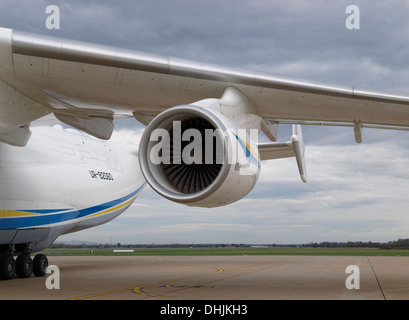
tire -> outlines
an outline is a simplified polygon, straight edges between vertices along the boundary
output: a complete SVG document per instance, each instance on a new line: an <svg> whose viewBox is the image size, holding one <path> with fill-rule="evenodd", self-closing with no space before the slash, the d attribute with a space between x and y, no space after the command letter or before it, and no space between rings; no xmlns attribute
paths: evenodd
<svg viewBox="0 0 409 320"><path fill-rule="evenodd" d="M0 279L3 280L9 280L13 278L16 272L16 263L13 256L8 253L4 253L6 254L0 255Z"/></svg>
<svg viewBox="0 0 409 320"><path fill-rule="evenodd" d="M48 266L48 261L47 257L43 254L39 254L35 256L33 262L33 272L36 277L41 277L45 275L46 274L46 270Z"/></svg>
<svg viewBox="0 0 409 320"><path fill-rule="evenodd" d="M33 271L33 262L29 254L21 254L17 257L16 262L16 273L19 278L26 278L30 277Z"/></svg>

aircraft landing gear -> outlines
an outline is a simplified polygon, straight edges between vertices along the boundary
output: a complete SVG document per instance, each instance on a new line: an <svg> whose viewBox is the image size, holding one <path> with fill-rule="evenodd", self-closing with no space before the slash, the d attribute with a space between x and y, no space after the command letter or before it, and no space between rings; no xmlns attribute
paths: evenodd
<svg viewBox="0 0 409 320"><path fill-rule="evenodd" d="M33 269L33 261L30 256L29 254L25 254L23 253L18 256L16 260L16 273L19 278L27 278L31 276Z"/></svg>
<svg viewBox="0 0 409 320"><path fill-rule="evenodd" d="M0 279L3 280L8 280L14 277L14 275L16 271L16 264L13 255L9 253L6 253L0 256Z"/></svg>
<svg viewBox="0 0 409 320"><path fill-rule="evenodd" d="M36 277L41 277L45 275L46 274L46 270L48 266L48 261L47 257L43 254L38 254L34 257L33 264L33 272Z"/></svg>
<svg viewBox="0 0 409 320"><path fill-rule="evenodd" d="M0 280L7 280L11 279L16 275L20 278L27 278L34 274L37 278L46 275L46 270L48 266L48 260L46 256L42 254L37 254L33 261L28 253L23 253L18 256L16 261L11 253L3 253L0 257Z"/></svg>

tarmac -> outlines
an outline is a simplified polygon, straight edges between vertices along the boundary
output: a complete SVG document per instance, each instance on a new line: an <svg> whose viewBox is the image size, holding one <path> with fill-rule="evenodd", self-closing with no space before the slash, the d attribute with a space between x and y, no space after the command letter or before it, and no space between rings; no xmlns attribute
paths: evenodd
<svg viewBox="0 0 409 320"><path fill-rule="evenodd" d="M50 273L43 277L17 278L0 282L0 300L193 300L394 300L409 299L409 257L311 256L122 256L69 256L71 257L49 257Z"/></svg>

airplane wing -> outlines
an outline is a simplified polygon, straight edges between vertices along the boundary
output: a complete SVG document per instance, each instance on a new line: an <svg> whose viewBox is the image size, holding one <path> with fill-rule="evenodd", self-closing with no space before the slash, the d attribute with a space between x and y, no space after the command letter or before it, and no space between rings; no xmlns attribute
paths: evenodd
<svg viewBox="0 0 409 320"><path fill-rule="evenodd" d="M361 128L366 127L409 130L409 96L362 89L352 86L341 86L295 79L286 77L183 60L162 55L157 55L76 41L42 36L14 30L0 28L0 139L23 143L28 131L30 122L50 113L54 113L58 119L103 139L109 139L113 129L112 118L133 116L146 125L159 113L168 108L208 98L220 97L226 87L234 87L244 94L262 121L261 128L271 140L275 140L274 127L279 123L350 126L354 128L356 141L361 142Z"/></svg>

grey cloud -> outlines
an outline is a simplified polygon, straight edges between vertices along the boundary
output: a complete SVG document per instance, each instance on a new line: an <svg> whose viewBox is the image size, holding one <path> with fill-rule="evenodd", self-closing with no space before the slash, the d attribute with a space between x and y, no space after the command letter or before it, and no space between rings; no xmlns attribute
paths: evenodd
<svg viewBox="0 0 409 320"><path fill-rule="evenodd" d="M404 89L400 84L402 80L409 81L407 66L409 50L406 50L409 27L407 18L408 6L405 1L375 2L367 0L355 1L361 10L361 29L352 31L345 28L347 1L266 1L217 1L195 2L184 0L162 1L127 1L115 2L104 0L100 1L24 0L15 1L2 0L0 18L4 26L43 33L164 54L201 61L206 61L239 67L246 67L273 72L288 72L292 75L337 83L397 89ZM45 28L45 7L51 3L61 7L61 30L51 32ZM374 72L376 65L381 72ZM297 68L297 62L304 68Z"/></svg>

